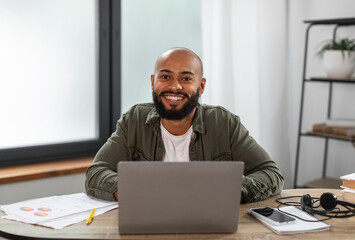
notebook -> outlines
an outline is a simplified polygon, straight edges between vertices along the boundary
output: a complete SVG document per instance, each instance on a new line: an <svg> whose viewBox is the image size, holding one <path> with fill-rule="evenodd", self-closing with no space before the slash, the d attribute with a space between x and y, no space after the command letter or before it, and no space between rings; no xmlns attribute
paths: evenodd
<svg viewBox="0 0 355 240"><path fill-rule="evenodd" d="M217 162L200 161L196 162L118 162L118 187L119 217L119 230L120 234L178 233L231 233L237 230L238 219L241 195L241 185L244 167L244 162Z"/></svg>

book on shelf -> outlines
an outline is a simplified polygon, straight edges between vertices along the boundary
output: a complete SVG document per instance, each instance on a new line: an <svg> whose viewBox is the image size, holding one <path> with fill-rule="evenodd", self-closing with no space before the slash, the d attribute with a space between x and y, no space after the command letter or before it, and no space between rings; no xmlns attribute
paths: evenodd
<svg viewBox="0 0 355 240"><path fill-rule="evenodd" d="M345 119L329 119L325 121L325 124L329 126L348 127L354 127L355 129L355 120Z"/></svg>
<svg viewBox="0 0 355 240"><path fill-rule="evenodd" d="M351 127L339 126L328 125L325 123L318 123L313 125L313 132L318 133L325 133L337 135L342 136L355 136L355 126Z"/></svg>

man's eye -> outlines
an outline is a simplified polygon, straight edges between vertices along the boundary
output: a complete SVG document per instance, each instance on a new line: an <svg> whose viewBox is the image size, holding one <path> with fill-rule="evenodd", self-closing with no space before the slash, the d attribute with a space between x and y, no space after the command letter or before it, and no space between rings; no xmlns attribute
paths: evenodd
<svg viewBox="0 0 355 240"><path fill-rule="evenodd" d="M185 81L190 81L192 79L189 77L183 77L182 80Z"/></svg>
<svg viewBox="0 0 355 240"><path fill-rule="evenodd" d="M161 78L164 79L169 79L169 76L167 75L162 75Z"/></svg>

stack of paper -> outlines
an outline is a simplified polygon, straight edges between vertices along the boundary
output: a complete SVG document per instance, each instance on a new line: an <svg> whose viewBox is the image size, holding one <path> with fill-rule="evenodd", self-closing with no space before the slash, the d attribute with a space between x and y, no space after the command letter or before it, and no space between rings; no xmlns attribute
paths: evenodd
<svg viewBox="0 0 355 240"><path fill-rule="evenodd" d="M355 173L354 173L343 176L341 176L340 179L342 180L342 184L341 188L343 189L342 191L343 201L354 203L355 203Z"/></svg>
<svg viewBox="0 0 355 240"><path fill-rule="evenodd" d="M83 193L77 193L68 195L47 197L25 201L7 205L1 205L0 210L4 211L6 215L5 214L2 218L50 227L56 229L60 229L72 224L82 221L87 219L92 209L96 209L94 216L97 216L110 210L118 207L118 202L107 201L91 197Z"/></svg>
<svg viewBox="0 0 355 240"><path fill-rule="evenodd" d="M330 229L330 225L326 224L326 223L321 221L317 222L309 222L296 218L296 220L291 222L287 224L279 225L274 225L262 220L263 219L257 218L258 220L264 224L273 231L278 234L289 234L298 233L313 232L326 230ZM294 215L306 220L316 221L318 219L303 211L294 206L288 206L284 207L279 208L284 212Z"/></svg>

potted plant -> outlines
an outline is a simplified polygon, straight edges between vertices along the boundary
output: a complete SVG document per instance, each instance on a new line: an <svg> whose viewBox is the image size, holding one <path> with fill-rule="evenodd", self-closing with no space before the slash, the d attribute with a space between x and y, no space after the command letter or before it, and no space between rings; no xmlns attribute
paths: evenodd
<svg viewBox="0 0 355 240"><path fill-rule="evenodd" d="M335 78L350 78L355 68L355 39L351 39L345 38L338 41L330 40L318 50L317 55L323 59L323 64L328 77Z"/></svg>

